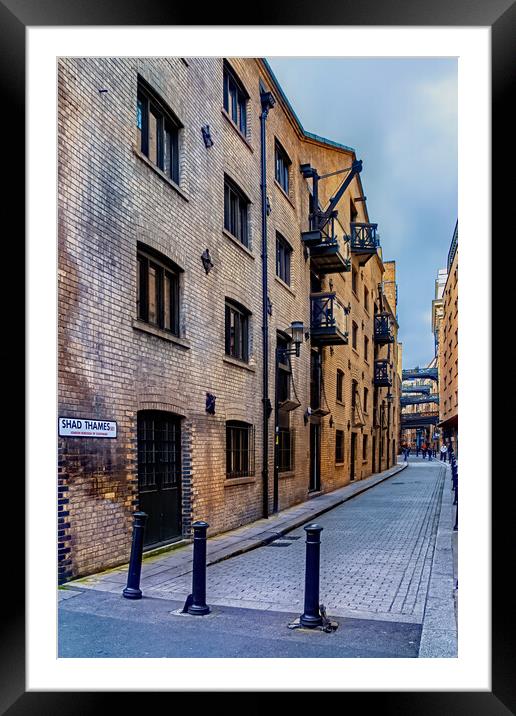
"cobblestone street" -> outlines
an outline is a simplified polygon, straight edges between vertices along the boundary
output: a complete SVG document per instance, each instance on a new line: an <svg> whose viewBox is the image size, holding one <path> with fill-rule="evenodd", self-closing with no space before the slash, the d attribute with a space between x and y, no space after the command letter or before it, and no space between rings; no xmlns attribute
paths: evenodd
<svg viewBox="0 0 516 716"><path fill-rule="evenodd" d="M445 468L437 462L428 463L415 459L404 472L317 518L317 523L324 527L321 537L321 600L332 615L421 623L427 593L445 472ZM282 611L299 611L303 604L305 544L305 531L300 527L268 545L210 566L207 571L207 592L210 603ZM185 575L147 588L147 595L181 599L190 591L191 575Z"/></svg>

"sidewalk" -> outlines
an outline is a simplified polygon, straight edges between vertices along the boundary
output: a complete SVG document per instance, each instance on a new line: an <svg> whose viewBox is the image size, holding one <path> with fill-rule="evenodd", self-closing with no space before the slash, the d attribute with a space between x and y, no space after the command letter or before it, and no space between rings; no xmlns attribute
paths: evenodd
<svg viewBox="0 0 516 716"><path fill-rule="evenodd" d="M419 654L419 658L436 658L457 657L457 531L453 530L455 519L454 493L452 489L452 479L451 464L442 462L446 469L446 474L441 504L440 515L427 599L425 607Z"/></svg>
<svg viewBox="0 0 516 716"><path fill-rule="evenodd" d="M231 531L208 538L207 545L207 566L214 564L272 542L287 533L404 470L407 466L407 462L400 462L395 466L383 472L340 488L330 493L321 494L311 498L306 501L275 514ZM172 548L166 552L144 555L141 576L140 587L144 595L146 589L192 572L192 561L193 545L190 543L183 546ZM110 570L67 582L59 591L59 599L67 599L67 590L77 587L119 593L126 584L128 563Z"/></svg>

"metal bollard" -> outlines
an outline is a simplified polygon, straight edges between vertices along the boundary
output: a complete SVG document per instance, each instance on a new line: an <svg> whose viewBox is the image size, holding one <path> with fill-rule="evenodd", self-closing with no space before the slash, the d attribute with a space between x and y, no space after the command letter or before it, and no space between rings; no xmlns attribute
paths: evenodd
<svg viewBox="0 0 516 716"><path fill-rule="evenodd" d="M142 593L139 587L142 561L143 543L143 536L146 522L148 515L143 512L136 512L134 515L132 542L127 584L123 592L123 596L128 599L142 599Z"/></svg>
<svg viewBox="0 0 516 716"><path fill-rule="evenodd" d="M301 626L310 628L322 625L323 621L319 608L319 582L320 560L320 533L324 528L314 523L304 527L306 534L306 556L305 579L305 589L304 612L300 617L300 622Z"/></svg>
<svg viewBox="0 0 516 716"><path fill-rule="evenodd" d="M194 532L193 557L192 594L191 602L187 608L187 613L193 615L206 615L210 613L210 609L206 604L206 553L207 529L210 525L203 521L198 521L192 524Z"/></svg>

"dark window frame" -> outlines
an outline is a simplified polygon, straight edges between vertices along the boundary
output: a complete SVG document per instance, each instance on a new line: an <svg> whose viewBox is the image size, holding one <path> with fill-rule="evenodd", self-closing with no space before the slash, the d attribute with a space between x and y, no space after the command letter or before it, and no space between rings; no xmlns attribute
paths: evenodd
<svg viewBox="0 0 516 716"><path fill-rule="evenodd" d="M246 247L249 248L249 209L250 201L243 191L226 175L224 175L224 229L227 231Z"/></svg>
<svg viewBox="0 0 516 716"><path fill-rule="evenodd" d="M290 286L291 282L291 260L293 249L290 243L286 240L284 236L278 232L276 232L276 275L286 284Z"/></svg>
<svg viewBox="0 0 516 716"><path fill-rule="evenodd" d="M238 77L227 61L224 59L223 74L223 105L227 115L238 130L244 137L248 138L247 119L247 104L249 99L249 95Z"/></svg>
<svg viewBox="0 0 516 716"><path fill-rule="evenodd" d="M275 176L276 180L288 197L289 195L290 191L290 169L292 162L290 158L280 142L276 138L275 143Z"/></svg>
<svg viewBox="0 0 516 716"><path fill-rule="evenodd" d="M225 351L226 355L246 363L249 361L249 342L250 312L244 306L226 298L225 303Z"/></svg>
<svg viewBox="0 0 516 716"><path fill-rule="evenodd" d="M362 440L362 459L363 461L367 461L368 443L368 435L364 434Z"/></svg>
<svg viewBox="0 0 516 716"><path fill-rule="evenodd" d="M344 443L345 435L344 430L336 430L335 435L335 462L341 464L339 463L344 463Z"/></svg>
<svg viewBox="0 0 516 716"><path fill-rule="evenodd" d="M137 319L179 337L180 333L180 276L183 271L163 255L144 245L138 244L137 251ZM150 294L150 271L154 270L155 282L155 293L154 297L156 310L155 321L149 315ZM166 298L167 292L167 281L169 282L168 295L168 302Z"/></svg>
<svg viewBox="0 0 516 716"><path fill-rule="evenodd" d="M255 473L254 455L255 441L255 433L253 425L242 421L230 420L225 423L226 431L226 478L231 479L243 477L252 477Z"/></svg>
<svg viewBox="0 0 516 716"><path fill-rule="evenodd" d="M139 149L143 155L170 179L179 186L180 181L179 142L179 135L183 125L172 111L154 91L142 78L138 76L137 95L137 128L139 132ZM156 119L157 130L156 143L156 163L149 155L149 119L151 113Z"/></svg>
<svg viewBox="0 0 516 716"><path fill-rule="evenodd" d="M337 369L336 378L336 400L342 403L344 394L344 373L341 369Z"/></svg>
<svg viewBox="0 0 516 716"><path fill-rule="evenodd" d="M356 351L358 351L358 324L356 324L353 320L352 323L352 348Z"/></svg>

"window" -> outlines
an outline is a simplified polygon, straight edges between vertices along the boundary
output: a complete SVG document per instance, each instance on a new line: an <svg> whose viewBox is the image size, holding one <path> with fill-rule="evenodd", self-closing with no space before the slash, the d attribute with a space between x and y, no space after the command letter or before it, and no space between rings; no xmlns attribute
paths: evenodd
<svg viewBox="0 0 516 716"><path fill-rule="evenodd" d="M224 62L223 79L223 102L224 108L231 119L243 135L247 137L247 107L248 95L241 83L229 66L228 63Z"/></svg>
<svg viewBox="0 0 516 716"><path fill-rule="evenodd" d="M358 384L356 380L352 380L351 404L352 409L354 410L356 406L356 396L358 388Z"/></svg>
<svg viewBox="0 0 516 716"><path fill-rule="evenodd" d="M291 255L292 253L292 248L285 238L278 233L276 235L276 275L280 278L288 285L290 285Z"/></svg>
<svg viewBox="0 0 516 716"><path fill-rule="evenodd" d="M367 460L368 446L368 437L367 435L363 435L362 446L362 458L365 462Z"/></svg>
<svg viewBox="0 0 516 716"><path fill-rule="evenodd" d="M352 324L352 345L353 349L357 350L357 345L358 327L357 325L354 321Z"/></svg>
<svg viewBox="0 0 516 716"><path fill-rule="evenodd" d="M364 285L364 306L365 310L369 312L369 290Z"/></svg>
<svg viewBox="0 0 516 716"><path fill-rule="evenodd" d="M344 378L344 374L342 370L337 370L336 389L336 400L339 402L343 402L343 392Z"/></svg>
<svg viewBox="0 0 516 716"><path fill-rule="evenodd" d="M352 270L352 288L353 292L357 295L358 289L358 272L357 270L353 265Z"/></svg>
<svg viewBox="0 0 516 716"><path fill-rule="evenodd" d="M364 336L364 360L367 361L368 361L368 350L369 340L367 336Z"/></svg>
<svg viewBox="0 0 516 716"><path fill-rule="evenodd" d="M249 321L249 312L241 306L226 299L225 310L225 353L234 358L247 362L249 355L248 339Z"/></svg>
<svg viewBox="0 0 516 716"><path fill-rule="evenodd" d="M364 387L363 400L363 410L366 414L368 410L368 388L366 387Z"/></svg>
<svg viewBox="0 0 516 716"><path fill-rule="evenodd" d="M289 169L291 162L285 151L276 139L275 150L275 175L276 179L287 195L289 194Z"/></svg>
<svg viewBox="0 0 516 716"><path fill-rule="evenodd" d="M336 430L335 455L335 463L344 463L344 431L340 430Z"/></svg>
<svg viewBox="0 0 516 716"><path fill-rule="evenodd" d="M179 335L179 269L166 259L150 249L146 249L138 247L137 256L138 275L137 280L137 315L138 319L170 332L175 335Z"/></svg>
<svg viewBox="0 0 516 716"><path fill-rule="evenodd" d="M226 478L233 478L250 476L254 476L254 430L253 426L244 422L236 421L226 421Z"/></svg>
<svg viewBox="0 0 516 716"><path fill-rule="evenodd" d="M245 246L249 246L248 225L248 208L249 202L241 190L226 176L224 182L224 228L237 238Z"/></svg>
<svg viewBox="0 0 516 716"><path fill-rule="evenodd" d="M294 470L294 432L292 429L279 427L278 432L278 472L289 472Z"/></svg>
<svg viewBox="0 0 516 716"><path fill-rule="evenodd" d="M137 95L137 128L139 147L140 151L155 165L176 183L179 183L179 130L182 126L174 115L143 81L139 79Z"/></svg>

